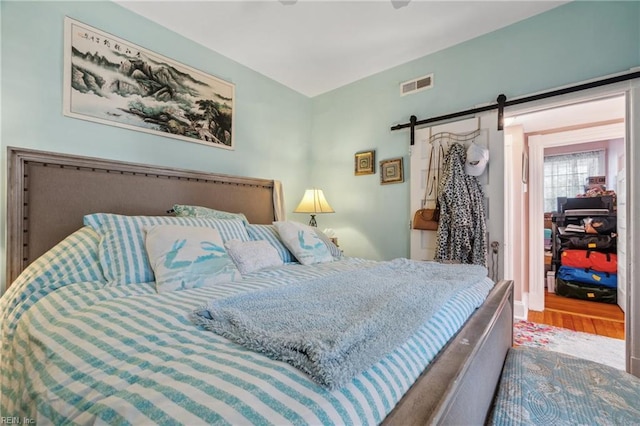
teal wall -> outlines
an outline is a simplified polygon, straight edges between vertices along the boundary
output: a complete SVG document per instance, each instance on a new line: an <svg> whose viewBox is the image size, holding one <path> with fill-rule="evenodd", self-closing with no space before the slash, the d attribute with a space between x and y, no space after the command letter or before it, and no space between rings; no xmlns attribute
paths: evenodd
<svg viewBox="0 0 640 426"><path fill-rule="evenodd" d="M302 194L309 173L305 165L309 164L309 144L311 128L311 99L133 13L112 2L51 2L15 2L2 0L0 4L1 22L1 93L2 97L0 163L2 167L0 209L0 277L4 281L6 218L6 146L14 146L159 165L257 177L278 179L283 182L287 206L292 206ZM236 84L235 141L236 149L232 151L66 117L62 115L63 23L65 15L230 82Z"/></svg>
<svg viewBox="0 0 640 426"><path fill-rule="evenodd" d="M385 259L409 255L409 182L380 186L379 175L353 176L355 152L375 148L378 160L402 156L408 163L408 131L389 131L391 125L407 121L412 113L421 118L448 113L495 101L497 94L504 93L510 98L624 70L640 65L640 2L574 2L484 36L391 69L311 99L110 2L0 2L0 6L1 56L1 132L0 163L2 167L0 203L0 275L4 281L6 210L6 146L16 146L184 168L278 179L283 181L288 211L294 208L305 187L321 186L337 213L318 216L319 228L335 228L341 246L348 255ZM235 151L229 151L65 117L62 113L63 17L68 16L236 84ZM433 72L436 86L427 91L400 98L398 83ZM306 216L291 214L292 219L306 220Z"/></svg>
<svg viewBox="0 0 640 426"><path fill-rule="evenodd" d="M412 114L422 119L468 109L480 104L494 103L500 92L511 98L621 71L640 65L640 2L574 2L486 35L394 68L317 97L313 99L312 182L322 188L337 214L319 216L319 226L335 228L343 249L350 255L381 259L409 256L409 184L379 185L380 175L354 176L353 154L361 150L376 149L377 160L403 156L408 165L409 130L390 132L390 126L407 122ZM434 72L434 84L432 89L403 97L399 96L399 83Z"/></svg>

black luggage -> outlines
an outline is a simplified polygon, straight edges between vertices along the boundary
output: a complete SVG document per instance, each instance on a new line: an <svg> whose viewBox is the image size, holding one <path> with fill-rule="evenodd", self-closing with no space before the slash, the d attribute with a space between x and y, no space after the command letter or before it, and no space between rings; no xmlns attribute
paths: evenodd
<svg viewBox="0 0 640 426"><path fill-rule="evenodd" d="M616 232L617 227L617 223L616 218L602 217L595 217L591 219L590 224L591 227L596 230L597 233L601 235L610 235L611 233Z"/></svg>
<svg viewBox="0 0 640 426"><path fill-rule="evenodd" d="M592 250L611 252L616 252L616 238L609 235L589 234L584 235L566 234L560 236L561 244L563 248L571 249Z"/></svg>
<svg viewBox="0 0 640 426"><path fill-rule="evenodd" d="M555 293L561 296L569 297L583 300L587 300L613 304L617 303L617 289L608 287L592 285L571 281L566 281L560 278L556 278L556 284Z"/></svg>

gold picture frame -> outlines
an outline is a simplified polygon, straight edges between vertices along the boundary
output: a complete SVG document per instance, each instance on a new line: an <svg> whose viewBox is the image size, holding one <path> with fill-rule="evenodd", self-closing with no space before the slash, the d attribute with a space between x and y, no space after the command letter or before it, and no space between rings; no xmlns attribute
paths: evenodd
<svg viewBox="0 0 640 426"><path fill-rule="evenodd" d="M357 176L362 175L375 174L375 152L376 151L372 150L365 151L359 152L355 154L355 175Z"/></svg>
<svg viewBox="0 0 640 426"><path fill-rule="evenodd" d="M403 165L403 157L396 158L380 161L380 183L384 185L385 184L389 184L400 183L404 182Z"/></svg>

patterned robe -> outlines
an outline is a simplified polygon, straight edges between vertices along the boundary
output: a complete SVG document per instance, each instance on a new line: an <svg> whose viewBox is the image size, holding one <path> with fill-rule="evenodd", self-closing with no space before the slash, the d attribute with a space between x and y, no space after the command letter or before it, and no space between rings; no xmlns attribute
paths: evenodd
<svg viewBox="0 0 640 426"><path fill-rule="evenodd" d="M446 155L438 192L438 198L440 206L440 219L437 234L437 247L435 260L470 264L487 265L487 248L486 223L484 205L484 194L481 186L476 177L467 175L465 171L466 152L464 147L458 143L453 143Z"/></svg>

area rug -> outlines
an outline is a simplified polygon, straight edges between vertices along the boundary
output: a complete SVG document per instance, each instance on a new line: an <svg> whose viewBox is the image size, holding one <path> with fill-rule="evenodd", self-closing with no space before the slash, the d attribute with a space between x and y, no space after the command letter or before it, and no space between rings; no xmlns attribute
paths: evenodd
<svg viewBox="0 0 640 426"><path fill-rule="evenodd" d="M536 347L558 352L608 365L621 370L625 370L625 344L624 340L595 335L552 326L524 321L514 321L514 344L516 345Z"/></svg>

